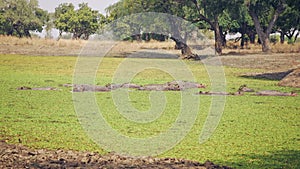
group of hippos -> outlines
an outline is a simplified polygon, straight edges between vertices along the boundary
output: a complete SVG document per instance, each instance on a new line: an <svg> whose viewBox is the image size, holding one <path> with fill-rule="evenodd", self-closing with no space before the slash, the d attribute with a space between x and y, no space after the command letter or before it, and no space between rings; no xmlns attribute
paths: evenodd
<svg viewBox="0 0 300 169"><path fill-rule="evenodd" d="M252 95L259 96L297 96L297 93L294 91L286 93L287 92L282 92L274 90L266 90L254 92L256 91L252 89L247 87L247 85L243 85L236 91L238 92L229 92L231 93L225 92L203 92L201 91L197 94L202 95L233 95L235 96L244 95L244 93L255 93Z"/></svg>
<svg viewBox="0 0 300 169"><path fill-rule="evenodd" d="M64 84L61 86L66 87L72 87L72 92L110 92L110 91L124 88L127 89L133 89L143 91L183 91L189 89L194 89L205 88L207 87L203 84L198 83L194 82L184 81L171 81L173 82L169 82L162 84L156 84L138 85L133 83L113 84L108 84L104 86L91 85L87 84ZM235 96L244 95L244 93L255 93L252 95L261 96L297 96L297 93L293 91L288 93L272 90L267 90L255 92L255 90L249 88L245 85L241 85L237 92L209 92L211 91L205 92L201 91L195 94L200 95L233 95ZM25 86L17 88L17 90L58 90L57 88L49 87L36 88L24 87Z"/></svg>
<svg viewBox="0 0 300 169"><path fill-rule="evenodd" d="M71 85L73 88L73 92L85 92L89 91L96 92L108 92L112 90L115 90L123 88L130 89L134 89L144 91L183 91L188 89L197 88L206 88L206 86L205 85L193 82L183 81L172 81L174 82L170 82L163 84L155 84L139 85L131 83L117 84L108 84L104 86L84 85Z"/></svg>

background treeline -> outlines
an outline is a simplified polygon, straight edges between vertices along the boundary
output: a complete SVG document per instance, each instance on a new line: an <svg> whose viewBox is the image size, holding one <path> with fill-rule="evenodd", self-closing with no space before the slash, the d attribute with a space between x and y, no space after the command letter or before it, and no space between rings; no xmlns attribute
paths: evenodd
<svg viewBox="0 0 300 169"><path fill-rule="evenodd" d="M226 45L226 41L225 37L227 33L241 33L241 46L243 47L246 42L255 43L256 37L262 45L262 51L267 52L271 51L270 44L270 34L276 32L281 33L281 43L284 43L284 36L288 37L290 43L295 42L299 32L298 33L300 22L300 0L219 0L217 1L207 0L130 0L122 0L107 8L107 12L111 21L121 17L134 13L145 12L158 12L167 13L181 17L195 24L199 29L209 29L214 31L217 52L222 54L222 48Z"/></svg>
<svg viewBox="0 0 300 169"><path fill-rule="evenodd" d="M264 52L269 52L271 48L270 44L271 40L269 35L276 32L280 33L280 42L284 44L285 36L289 43L294 43L299 35L300 17L300 0L220 0L216 1L206 0L122 0L106 8L107 16L102 15L98 11L94 10L85 3L80 4L76 10L74 5L70 3L65 3L61 4L55 9L55 13L49 13L40 8L37 0L0 0L0 34L11 35L21 37L30 37L30 31L36 31L41 32L44 27L49 37L53 28L59 29L60 38L63 32L70 33L74 39L88 39L90 35L95 33L106 24L124 16L136 13L147 12L157 12L166 13L180 17L191 22L200 29L211 30L214 32L216 52L221 53L226 43L225 35L229 33L241 33L240 41L241 48L247 43L255 43L257 39L261 45ZM168 36L158 35L146 35L151 32L144 32L145 34L140 36L146 38L164 38ZM154 22L153 24L163 24Z"/></svg>
<svg viewBox="0 0 300 169"><path fill-rule="evenodd" d="M39 9L38 0L0 0L0 34L16 36L21 37L31 37L30 31L37 32L42 32L43 29L45 29L47 33L46 37L51 37L51 32L53 28L59 29L59 38L61 37L63 32L72 33L73 38L76 39L82 38L83 39L88 39L90 35L95 33L105 21L105 17L97 11L88 6L88 4L86 3L79 4L78 10L74 8L76 7L71 3L65 3L61 4L55 9L55 13L50 13L40 8Z"/></svg>
<svg viewBox="0 0 300 169"><path fill-rule="evenodd" d="M10 35L22 37L24 36L29 37L31 37L30 31L37 31L41 32L43 29L43 27L49 20L48 12L38 7L38 1L36 0L29 0L31 1L23 0L0 0L0 34Z"/></svg>

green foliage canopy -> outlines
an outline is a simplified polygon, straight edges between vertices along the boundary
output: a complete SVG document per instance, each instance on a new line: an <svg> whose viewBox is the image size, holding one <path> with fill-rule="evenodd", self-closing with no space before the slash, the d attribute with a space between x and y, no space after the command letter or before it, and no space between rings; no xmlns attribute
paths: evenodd
<svg viewBox="0 0 300 169"><path fill-rule="evenodd" d="M281 33L281 42L284 43L284 36L287 36L290 41L292 41L292 38L295 37L294 42L295 42L299 33L297 30L299 31L300 27L300 8L299 3L300 5L300 0L287 0L287 3L288 5L282 15L279 17L277 22L275 26L275 30Z"/></svg>
<svg viewBox="0 0 300 169"><path fill-rule="evenodd" d="M11 35L15 35L19 37L31 37L30 32L31 31L37 31L41 32L43 29L43 27L48 20L49 19L47 11L44 10L38 7L38 1L36 0L0 0L0 34Z"/></svg>
<svg viewBox="0 0 300 169"><path fill-rule="evenodd" d="M75 8L73 4L69 3L63 3L58 6L55 10L54 16L55 18L54 24L57 29L58 29L60 33L60 37L61 37L63 32L65 32L72 33L74 39L80 39L78 38L88 39L90 35L96 33L100 26L103 22L104 20L104 16L97 11L89 7L87 3L83 3L79 4L79 9L75 10Z"/></svg>

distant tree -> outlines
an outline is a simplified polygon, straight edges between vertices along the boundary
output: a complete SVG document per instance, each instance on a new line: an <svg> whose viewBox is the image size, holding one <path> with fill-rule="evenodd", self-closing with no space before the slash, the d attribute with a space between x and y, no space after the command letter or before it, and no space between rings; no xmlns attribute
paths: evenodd
<svg viewBox="0 0 300 169"><path fill-rule="evenodd" d="M241 37L236 39L236 41L241 41L241 45L240 43L241 48L244 48L245 42L249 40L251 44L255 43L255 37L256 33L255 29L254 24L251 17L248 12L247 8L245 5L241 4L238 8L231 8L227 9L231 20L228 19L227 22L231 22L235 24L234 25L230 30L230 32L237 33L239 32L241 35Z"/></svg>
<svg viewBox="0 0 300 169"><path fill-rule="evenodd" d="M224 0L219 1L197 0L148 0L150 1L142 0L135 0L137 1L129 0L122 0L106 9L112 19L114 19L134 13L145 12L159 12L166 13L180 17L185 19L195 24L200 28L209 28L215 32L215 45L217 53L222 54L222 48L225 43L225 37L224 32L221 28L228 28L228 23L220 21L222 15L224 15L224 11L228 8L233 8L242 3L242 0L230 0L232 1ZM176 33L176 30L172 31ZM184 42L184 37L182 37L182 38Z"/></svg>
<svg viewBox="0 0 300 169"><path fill-rule="evenodd" d="M52 34L52 30L54 27L54 13L49 13L48 16L49 16L49 20L46 22L45 26L44 30L45 28L46 33L45 38L51 39L53 38Z"/></svg>
<svg viewBox="0 0 300 169"><path fill-rule="evenodd" d="M196 10L197 15L195 17L193 22L200 21L204 21L209 24L215 35L215 48L217 53L222 54L222 49L225 43L224 41L225 39L222 28L220 25L220 20L222 16L226 10L231 8L233 9L237 9L242 2L242 0L221 0L217 1L203 0L189 0L194 3Z"/></svg>
<svg viewBox="0 0 300 169"><path fill-rule="evenodd" d="M55 26L59 31L59 36L61 37L63 32L73 33L73 39L77 39L81 38L84 39L88 39L90 35L96 33L96 32L99 28L101 23L103 22L104 16L102 15L97 11L89 7L87 3L83 3L79 4L79 9L75 11L74 5L70 3L65 3L60 5L56 8L54 16L55 16L55 20L54 22Z"/></svg>
<svg viewBox="0 0 300 169"><path fill-rule="evenodd" d="M297 40L297 36L299 35L300 25L300 5L299 7L300 1L298 0L287 0L287 3L288 5L286 9L280 17L279 17L277 22L275 26L275 29L281 34L280 39L281 43L284 43L285 36L288 37L288 38L290 42L294 42ZM291 39L295 36L294 41Z"/></svg>
<svg viewBox="0 0 300 169"><path fill-rule="evenodd" d="M113 21L119 18L123 18L118 22L113 27L118 29L118 31L114 31L117 36L128 40L144 40L148 41L150 38L162 41L168 37L176 43L175 48L181 50L182 54L189 57L194 55L192 54L187 42L188 35L193 31L194 26L189 26L185 23L179 20L175 17L170 17L170 15L154 15L149 21L149 15L145 14L145 17L143 14L139 14L137 19L135 14L128 18L125 16L137 13L148 12L154 12L165 13L182 17L184 16L187 10L184 3L182 3L172 0L151 0L147 1L143 0L122 0L110 6L106 10L109 15L109 20ZM130 35L133 31L135 35ZM145 27L147 29L145 33L144 31Z"/></svg>
<svg viewBox="0 0 300 169"><path fill-rule="evenodd" d="M45 11L38 7L38 1L36 0L0 0L0 22L1 24L0 29L0 33L2 34L11 35L15 35L19 37L31 37L30 31L37 31L41 32L43 29L43 27L48 20L48 15L47 11Z"/></svg>
<svg viewBox="0 0 300 169"><path fill-rule="evenodd" d="M259 42L261 43L263 52L268 52L271 50L269 37L272 32L274 32L274 27L276 22L284 12L288 5L291 6L292 11L294 11L294 17L288 16L295 26L285 31L287 36L291 36L291 34L295 34L299 28L299 22L296 16L299 16L299 0L220 0L216 1L208 0L131 0L120 0L120 1L112 5L106 9L109 16L109 20L114 20L121 17L135 13L146 12L160 12L178 16L192 22L199 28L210 29L214 31L215 39L215 48L217 53L221 54L223 46L225 46L226 42L225 36L227 31L239 32L242 34L241 41L241 46L244 46L245 41L249 39L251 43L255 42L256 33L258 36ZM184 35L181 40L184 42ZM287 26L292 24L285 23ZM127 26L122 25L124 29ZM284 21L284 16L281 20ZM137 23L137 29L139 28ZM175 30L171 32L177 32ZM284 28L281 24L282 29ZM298 34L294 35L297 37Z"/></svg>
<svg viewBox="0 0 300 169"><path fill-rule="evenodd" d="M259 38L262 45L262 51L265 52L270 52L271 50L270 42L269 37L275 24L275 23L279 17L285 10L287 5L285 0L246 0L245 3L248 8L249 14L251 16L253 21ZM268 22L267 23L269 24L265 27L264 28L264 23Z"/></svg>
<svg viewBox="0 0 300 169"><path fill-rule="evenodd" d="M73 32L73 37L74 39L78 39L82 37L83 39L87 40L91 34L93 34L98 30L100 25L100 21L102 18L98 11L92 10L90 7L89 8L87 3L81 3L83 4L79 4L79 9L75 12L75 16L71 18L70 22L71 32L72 34Z"/></svg>
<svg viewBox="0 0 300 169"><path fill-rule="evenodd" d="M64 3L55 8L54 19L54 24L55 28L59 30L59 35L58 39L60 39L62 37L62 33L65 32L69 32L71 28L70 27L69 23L68 23L70 20L75 14L75 8L73 4L71 3Z"/></svg>

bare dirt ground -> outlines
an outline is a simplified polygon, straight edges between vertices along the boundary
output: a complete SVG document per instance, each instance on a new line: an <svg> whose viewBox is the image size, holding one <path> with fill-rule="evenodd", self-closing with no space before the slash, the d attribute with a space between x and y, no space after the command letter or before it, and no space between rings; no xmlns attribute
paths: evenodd
<svg viewBox="0 0 300 169"><path fill-rule="evenodd" d="M253 69L262 69L270 71L276 71L274 72L280 71L291 70L300 67L300 54L298 53L291 53L289 54L256 54L250 55L252 54L242 55L229 55L221 56L222 61L224 65L232 67L246 68Z"/></svg>
<svg viewBox="0 0 300 169"><path fill-rule="evenodd" d="M249 77L261 79L277 80L281 81L279 83L280 86L295 87L300 88L300 53L291 53L289 54L266 54L244 55L234 55L222 56L220 57L222 61L225 66L242 68L255 69L262 69L263 73L250 72L244 75L245 77Z"/></svg>
<svg viewBox="0 0 300 169"><path fill-rule="evenodd" d="M280 86L284 86L295 87L300 88L300 68L296 68L298 69L295 69L281 80L279 84Z"/></svg>
<svg viewBox="0 0 300 169"><path fill-rule="evenodd" d="M27 168L36 169L40 168L55 169L62 168L60 169L69 168L135 168L155 168L162 169L166 168L179 169L191 168L200 169L229 169L230 167L216 165L208 161L203 164L198 162L180 159L170 158L165 158L139 157L140 158L133 157L121 156L113 153L103 156L97 153L89 152L67 151L62 150L52 151L43 149L35 150L29 149L20 145L9 145L4 142L0 142L0 168Z"/></svg>

